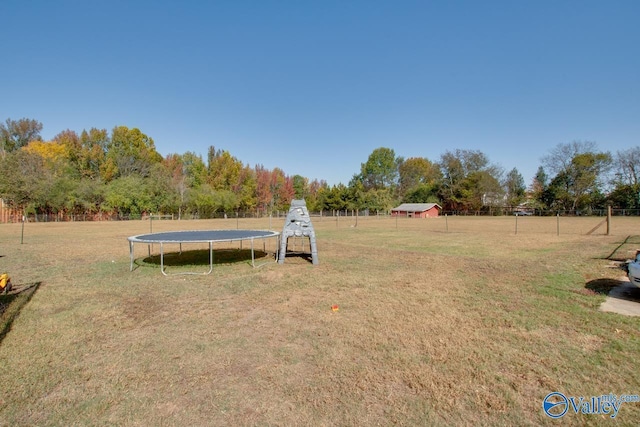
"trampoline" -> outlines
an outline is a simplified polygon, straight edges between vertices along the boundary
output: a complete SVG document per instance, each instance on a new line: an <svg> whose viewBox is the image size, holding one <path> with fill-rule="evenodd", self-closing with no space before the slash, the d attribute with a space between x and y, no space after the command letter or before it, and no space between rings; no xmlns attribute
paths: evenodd
<svg viewBox="0 0 640 427"><path fill-rule="evenodd" d="M280 232L261 230L245 230L237 229L235 230L204 230L182 231L162 232L139 235L128 237L130 249L130 271L133 271L134 261L134 244L138 243L149 244L160 244L160 257L161 271L163 275L168 276L165 271L164 262L164 248L165 244L179 244L182 253L182 244L201 243L207 243L209 246L209 271L202 273L189 272L183 273L174 273L183 275L190 274L194 274L209 275L213 270L213 249L214 243L231 242L240 242L248 240L251 242L251 257L252 265L255 269L254 240L265 240L271 238L279 238ZM276 244L275 260L278 260L278 244Z"/></svg>

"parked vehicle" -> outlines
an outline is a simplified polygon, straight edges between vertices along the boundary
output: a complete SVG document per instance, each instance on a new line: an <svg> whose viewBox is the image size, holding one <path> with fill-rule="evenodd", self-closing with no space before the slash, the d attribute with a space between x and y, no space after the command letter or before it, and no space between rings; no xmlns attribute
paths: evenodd
<svg viewBox="0 0 640 427"><path fill-rule="evenodd" d="M628 263L627 268L627 274L630 282L636 286L640 288L640 250L636 255L634 260Z"/></svg>

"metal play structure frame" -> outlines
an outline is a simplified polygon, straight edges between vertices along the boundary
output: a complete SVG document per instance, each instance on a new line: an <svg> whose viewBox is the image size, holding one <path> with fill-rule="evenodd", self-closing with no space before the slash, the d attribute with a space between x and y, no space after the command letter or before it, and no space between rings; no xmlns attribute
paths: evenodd
<svg viewBox="0 0 640 427"><path fill-rule="evenodd" d="M255 269L254 240L262 240L264 245L266 239L273 238L277 239L275 254L275 260L278 261L279 232L263 230L250 230L231 229L227 230L204 230L182 231L162 232L139 235L128 237L130 252L130 271L133 271L134 261L134 243L141 243L149 245L149 253L151 252L150 245L155 244L160 244L160 257L161 271L164 276L170 276L165 272L164 261L164 244L179 244L182 253L182 244L191 243L207 243L209 246L209 271L202 273L189 272L183 273L175 273L171 275L209 275L213 270L213 249L214 243L232 242L243 241L249 240L251 243L251 251L252 265Z"/></svg>
<svg viewBox="0 0 640 427"><path fill-rule="evenodd" d="M309 238L312 262L313 266L318 264L318 258L315 231L304 199L293 199L288 214L286 218L281 237L280 246L280 251L278 261L280 264L284 263L287 251L287 245L289 237L293 238L295 244L295 239L300 238ZM304 248L304 239L302 247Z"/></svg>

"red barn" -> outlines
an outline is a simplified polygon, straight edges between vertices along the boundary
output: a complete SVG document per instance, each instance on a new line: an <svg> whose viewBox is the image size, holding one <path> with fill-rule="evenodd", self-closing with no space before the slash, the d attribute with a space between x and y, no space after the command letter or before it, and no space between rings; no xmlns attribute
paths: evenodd
<svg viewBox="0 0 640 427"><path fill-rule="evenodd" d="M442 208L438 204L434 203L404 203L399 206L391 210L391 214L394 218L396 216L400 217L419 218L438 217L439 213Z"/></svg>

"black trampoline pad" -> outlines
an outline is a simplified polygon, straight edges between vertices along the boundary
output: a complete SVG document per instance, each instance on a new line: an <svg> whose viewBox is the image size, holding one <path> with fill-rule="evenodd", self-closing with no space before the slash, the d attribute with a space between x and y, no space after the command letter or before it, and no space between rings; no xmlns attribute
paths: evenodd
<svg viewBox="0 0 640 427"><path fill-rule="evenodd" d="M151 243L187 243L210 242L219 242L258 239L278 236L279 232L260 230L229 229L231 230L201 230L183 231L163 232L139 235L129 237L128 240L132 242Z"/></svg>

